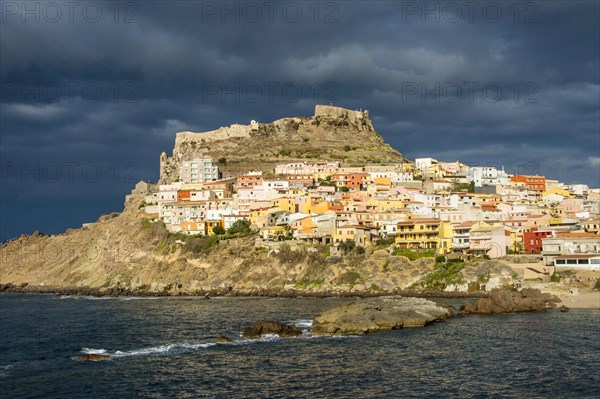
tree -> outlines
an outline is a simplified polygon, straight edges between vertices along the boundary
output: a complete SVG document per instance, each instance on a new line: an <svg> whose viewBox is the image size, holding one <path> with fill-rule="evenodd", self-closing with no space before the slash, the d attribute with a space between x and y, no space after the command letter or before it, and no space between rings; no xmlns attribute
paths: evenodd
<svg viewBox="0 0 600 399"><path fill-rule="evenodd" d="M328 186L335 187L336 185L336 183L332 181L332 177L333 176L329 175L323 180L324 179L318 179L318 182L320 186Z"/></svg>
<svg viewBox="0 0 600 399"><path fill-rule="evenodd" d="M474 193L475 191L475 185L474 181L472 181L468 183L461 183L455 182L454 185L454 190L458 191L465 190L470 193Z"/></svg>
<svg viewBox="0 0 600 399"><path fill-rule="evenodd" d="M213 227L212 232L217 235L220 235L225 234L225 230L222 226L218 225L217 225Z"/></svg>
<svg viewBox="0 0 600 399"><path fill-rule="evenodd" d="M516 254L520 254L525 252L523 243L518 241L515 241L513 248L514 253Z"/></svg>
<svg viewBox="0 0 600 399"><path fill-rule="evenodd" d="M349 188L345 186L341 186L343 187L340 187L339 191L342 192L349 192Z"/></svg>
<svg viewBox="0 0 600 399"><path fill-rule="evenodd" d="M222 157L218 159L217 163L219 164L226 165L227 163L227 161L225 157Z"/></svg>
<svg viewBox="0 0 600 399"><path fill-rule="evenodd" d="M244 219L240 219L233 223L233 224L227 231L227 233L231 235L240 234L246 234L250 232L250 221Z"/></svg>

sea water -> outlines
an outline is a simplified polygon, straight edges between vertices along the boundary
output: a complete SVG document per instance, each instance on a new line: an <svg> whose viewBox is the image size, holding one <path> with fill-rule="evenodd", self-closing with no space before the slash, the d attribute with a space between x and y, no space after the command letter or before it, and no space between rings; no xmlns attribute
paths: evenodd
<svg viewBox="0 0 600 399"><path fill-rule="evenodd" d="M294 398L600 398L600 310L458 317L417 329L396 330L355 337L315 337L310 332L312 318L320 311L349 299L267 298L107 298L22 294L1 294L0 299L0 398L124 398L128 397ZM285 339L271 336L255 340L243 340L241 332L255 321L264 318L297 324L303 331L302 337ZM110 355L110 362L83 362L74 360L75 356L87 353ZM224 334L235 340L229 344L215 344L215 338Z"/></svg>

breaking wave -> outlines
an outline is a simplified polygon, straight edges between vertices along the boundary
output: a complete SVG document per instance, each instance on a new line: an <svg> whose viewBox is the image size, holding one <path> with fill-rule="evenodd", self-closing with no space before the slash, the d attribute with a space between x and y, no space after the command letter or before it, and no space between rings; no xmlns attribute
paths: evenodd
<svg viewBox="0 0 600 399"><path fill-rule="evenodd" d="M226 343L209 342L193 344L187 343L175 343L125 351L117 350L111 352L103 348L98 349L85 347L81 349L81 354L94 354L107 355L113 358L123 358L136 356L169 355L176 355L201 350L219 345L232 346L246 345L260 343L275 342L285 340L324 338L343 339L352 338L352 336L314 336L303 331L303 335L295 338L282 338L275 334L268 334L256 339L248 339L240 338L236 339L232 342ZM309 321L305 321L304 325L308 326Z"/></svg>

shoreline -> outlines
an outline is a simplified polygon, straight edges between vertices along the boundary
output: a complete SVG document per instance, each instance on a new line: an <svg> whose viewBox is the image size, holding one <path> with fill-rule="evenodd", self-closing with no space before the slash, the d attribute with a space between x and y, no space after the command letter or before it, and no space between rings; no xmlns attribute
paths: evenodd
<svg viewBox="0 0 600 399"><path fill-rule="evenodd" d="M474 292L470 293L462 292L434 291L396 290L390 291L344 291L333 289L326 289L315 291L271 288L273 289L252 289L238 290L228 287L206 291L200 290L194 292L182 291L172 291L158 292L143 290L130 290L122 288L101 288L50 286L38 286L26 284L15 285L10 284L0 284L0 293L27 294L44 294L73 296L108 297L150 297L154 298L167 297L226 297L230 298L241 297L264 298L365 298L389 296L396 296L420 298L469 299L489 298L488 292ZM600 310L600 291L586 291L575 294L567 294L550 290L541 290L557 296L560 300L557 306L565 306L570 309L579 309Z"/></svg>
<svg viewBox="0 0 600 399"><path fill-rule="evenodd" d="M334 289L326 289L315 291L271 288L273 289L246 289L238 290L228 287L220 289L213 289L208 291L198 290L194 292L180 291L172 291L158 292L142 290L130 290L119 288L110 288L106 289L82 287L60 287L54 286L14 285L10 284L0 284L0 293L41 294L106 297L153 297L252 297L275 298L335 298L339 297L358 298L363 298L389 296L401 296L421 298L443 298L472 299L489 297L487 292L477 292L469 293L463 292L429 291L398 290L388 291L342 291Z"/></svg>
<svg viewBox="0 0 600 399"><path fill-rule="evenodd" d="M563 305L571 309L595 309L600 310L600 291L596 292L585 292L571 295L564 297L557 295L557 296L561 301L558 305Z"/></svg>

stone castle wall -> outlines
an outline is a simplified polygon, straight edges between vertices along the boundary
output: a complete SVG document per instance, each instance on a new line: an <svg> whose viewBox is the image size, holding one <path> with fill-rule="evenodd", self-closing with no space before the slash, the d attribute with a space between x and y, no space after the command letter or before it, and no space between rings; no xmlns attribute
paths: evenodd
<svg viewBox="0 0 600 399"><path fill-rule="evenodd" d="M248 125L235 124L228 127L222 127L216 130L198 133L186 131L176 133L175 147L181 142L205 139L211 141L227 140L227 139L235 137L250 137L251 127Z"/></svg>

